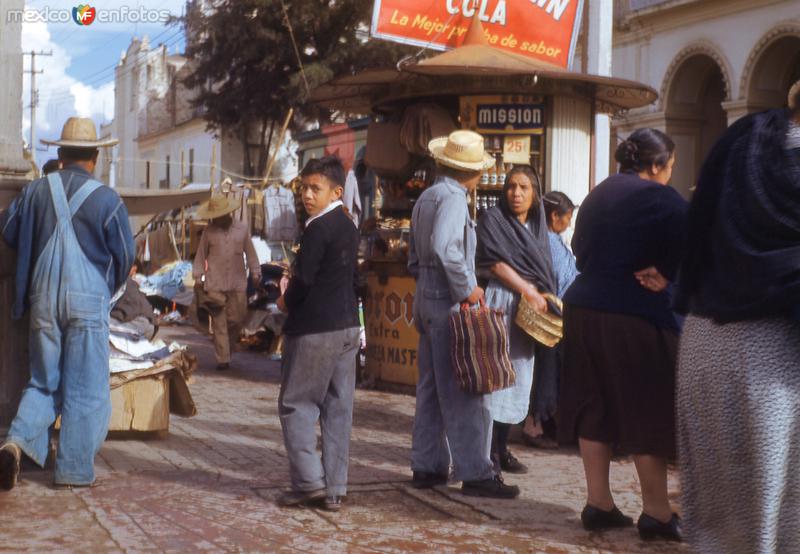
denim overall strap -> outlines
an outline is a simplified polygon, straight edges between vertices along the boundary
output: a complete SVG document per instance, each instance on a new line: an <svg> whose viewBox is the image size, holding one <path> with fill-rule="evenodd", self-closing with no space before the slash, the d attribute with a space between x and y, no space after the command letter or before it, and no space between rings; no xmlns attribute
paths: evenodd
<svg viewBox="0 0 800 554"><path fill-rule="evenodd" d="M58 172L52 172L47 177L50 192L58 222L61 223L70 218L69 204L64 190L63 183Z"/></svg>
<svg viewBox="0 0 800 554"><path fill-rule="evenodd" d="M74 216L86 200L94 191L103 186L102 184L95 180L88 180L72 197L69 201L69 207L71 215Z"/></svg>

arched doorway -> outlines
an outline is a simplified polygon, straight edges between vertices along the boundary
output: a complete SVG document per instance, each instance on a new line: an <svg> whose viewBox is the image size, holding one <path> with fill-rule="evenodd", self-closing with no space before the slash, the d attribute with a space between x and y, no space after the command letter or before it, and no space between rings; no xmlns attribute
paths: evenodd
<svg viewBox="0 0 800 554"><path fill-rule="evenodd" d="M780 36L762 48L760 52L755 55L748 81L745 86L749 105L761 109L782 107L786 105L788 91L792 84L800 79L800 34Z"/></svg>
<svg viewBox="0 0 800 554"><path fill-rule="evenodd" d="M679 63L667 85L665 101L665 114L666 130L676 143L676 162L671 184L686 198L690 197L703 161L713 145L727 127L727 114L721 105L728 97L726 76L718 63L711 56L704 53L698 53L689 56Z"/></svg>

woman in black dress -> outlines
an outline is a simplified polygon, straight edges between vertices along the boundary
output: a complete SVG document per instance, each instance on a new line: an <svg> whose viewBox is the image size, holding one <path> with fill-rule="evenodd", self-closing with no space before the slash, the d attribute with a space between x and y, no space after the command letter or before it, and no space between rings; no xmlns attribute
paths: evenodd
<svg viewBox="0 0 800 554"><path fill-rule="evenodd" d="M659 130L639 129L620 145L616 153L621 172L606 179L588 195L579 212L572 244L580 274L564 296L564 364L561 377L558 430L560 443L579 443L587 481L587 503L580 518L585 528L592 530L633 525L633 520L616 509L609 484L610 462L614 454L633 455L640 482L644 509L637 526L643 539L659 538L680 540L679 519L672 513L667 494L667 461L675 457L675 419L674 414L675 364L680 323L671 309L671 286L683 252L687 202L668 185L675 160L673 140Z"/></svg>

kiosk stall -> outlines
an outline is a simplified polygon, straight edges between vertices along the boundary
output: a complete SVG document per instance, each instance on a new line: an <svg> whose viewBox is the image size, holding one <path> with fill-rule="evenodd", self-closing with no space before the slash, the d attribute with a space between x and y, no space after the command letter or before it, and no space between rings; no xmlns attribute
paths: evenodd
<svg viewBox="0 0 800 554"><path fill-rule="evenodd" d="M422 150L428 139L448 133L442 113L450 115L452 130L465 127L483 134L487 149L498 162L484 174L471 203L473 216L498 203L507 171L514 164L529 164L539 173L544 191L561 190L579 203L593 186L593 122L597 113L613 114L650 104L658 98L655 90L636 82L569 71L557 66L488 45L479 19L474 17L463 46L425 60L403 59L395 69L373 70L337 79L313 91L311 100L325 107L353 114L371 114L372 120L367 137L367 164L382 178L380 207L375 228L369 239L366 309L367 373L377 381L411 386L417 381L417 333L413 321L414 281L405 267L413 204L422 190L433 182L435 166Z"/></svg>

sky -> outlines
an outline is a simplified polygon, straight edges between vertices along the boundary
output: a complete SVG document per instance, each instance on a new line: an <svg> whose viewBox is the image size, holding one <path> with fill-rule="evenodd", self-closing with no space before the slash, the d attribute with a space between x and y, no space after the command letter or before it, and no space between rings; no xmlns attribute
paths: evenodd
<svg viewBox="0 0 800 554"><path fill-rule="evenodd" d="M52 57L36 56L36 69L45 73L36 75L36 87L40 93L37 111L37 159L42 163L49 155L55 157L55 149L41 144L40 139L58 138L65 120L74 115L93 118L98 125L112 121L114 114L114 69L133 38L148 36L152 45L167 44L170 52L182 51L185 46L180 28L166 26L162 20L167 14L181 15L186 0L25 0L27 14L22 30L22 52L52 51ZM23 81L23 136L26 143L30 140L30 73L25 73ZM79 25L72 18L73 8L82 4L95 8L97 15L90 25ZM29 72L31 56L24 56L23 69Z"/></svg>

